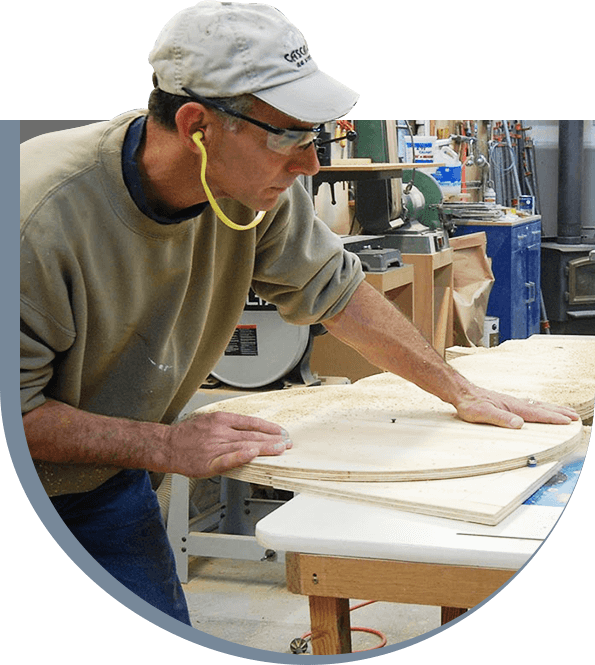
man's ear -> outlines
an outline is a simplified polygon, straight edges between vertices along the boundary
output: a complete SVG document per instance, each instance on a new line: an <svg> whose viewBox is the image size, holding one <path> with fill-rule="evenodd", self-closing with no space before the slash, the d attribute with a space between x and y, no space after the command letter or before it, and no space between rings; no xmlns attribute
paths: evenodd
<svg viewBox="0 0 595 665"><path fill-rule="evenodd" d="M208 141L210 135L212 120L212 115L208 109L199 103L194 102L190 102L181 106L176 115L175 120L180 140L191 150L196 151L195 140L197 136L197 132L201 132L201 140L204 142Z"/></svg>

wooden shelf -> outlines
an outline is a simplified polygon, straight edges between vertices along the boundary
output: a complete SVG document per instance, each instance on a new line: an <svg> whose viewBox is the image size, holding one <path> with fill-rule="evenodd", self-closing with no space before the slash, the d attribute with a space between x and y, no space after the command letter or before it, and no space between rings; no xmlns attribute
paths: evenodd
<svg viewBox="0 0 595 665"><path fill-rule="evenodd" d="M316 192L322 183L335 183L345 181L382 180L396 178L401 178L404 170L430 168L444 166L444 164L432 163L382 163L354 164L350 163L344 165L334 164L330 166L321 166L319 172L312 177L314 192Z"/></svg>
<svg viewBox="0 0 595 665"><path fill-rule="evenodd" d="M310 360L310 368L319 375L330 376L342 376L348 378L352 382L364 377L380 373L382 370L370 363L353 349L329 334L314 338L313 348ZM366 273L366 280L375 288L386 296L408 319L413 320L415 303L414 288L414 269L412 265L404 265L381 273Z"/></svg>
<svg viewBox="0 0 595 665"><path fill-rule="evenodd" d="M389 163L385 163L375 162L377 163L355 164L351 163L345 164L334 163L329 166L320 166L320 173L333 172L352 172L356 173L375 172L395 170L401 171L406 169L421 168L431 168L444 166L446 164L434 163L403 163L397 162Z"/></svg>

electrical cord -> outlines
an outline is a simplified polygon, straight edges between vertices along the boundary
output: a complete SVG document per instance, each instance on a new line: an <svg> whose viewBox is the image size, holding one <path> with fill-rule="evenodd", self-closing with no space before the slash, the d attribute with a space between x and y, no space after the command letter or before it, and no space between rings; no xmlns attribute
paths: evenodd
<svg viewBox="0 0 595 665"><path fill-rule="evenodd" d="M200 172L201 181L209 202L214 210L218 218L226 225L234 230L243 231L251 229L258 225L265 216L266 211L260 211L256 216L253 221L246 225L241 225L237 224L227 217L217 203L211 191L206 182L206 177L207 155L206 150L201 141L203 134L200 130L192 134L192 139L199 149L202 156Z"/></svg>
<svg viewBox="0 0 595 665"><path fill-rule="evenodd" d="M416 156L414 135L410 124L408 120L404 120L406 126L397 125L397 129L406 129L408 132L411 140L412 156L412 162L415 163ZM405 186L404 194L409 194L414 186L415 176L416 170L413 168L410 182Z"/></svg>
<svg viewBox="0 0 595 665"><path fill-rule="evenodd" d="M297 654L306 652L308 643L311 639L311 631L304 633L301 637L293 639L289 646L292 653ZM380 631L370 628L356 626L352 626L350 631L364 632L376 635L380 638L381 642L380 644L370 649L358 650L353 653L357 653L374 649L378 649L387 645L387 637ZM350 612L370 604L377 602L373 600L363 602L350 608Z"/></svg>

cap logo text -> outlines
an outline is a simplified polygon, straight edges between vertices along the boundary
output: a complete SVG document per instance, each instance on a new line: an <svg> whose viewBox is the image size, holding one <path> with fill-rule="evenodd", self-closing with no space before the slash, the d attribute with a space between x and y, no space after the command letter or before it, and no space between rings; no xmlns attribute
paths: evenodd
<svg viewBox="0 0 595 665"><path fill-rule="evenodd" d="M311 58L308 47L305 43L304 45L284 55L284 58L287 62L296 64L298 68L306 64Z"/></svg>

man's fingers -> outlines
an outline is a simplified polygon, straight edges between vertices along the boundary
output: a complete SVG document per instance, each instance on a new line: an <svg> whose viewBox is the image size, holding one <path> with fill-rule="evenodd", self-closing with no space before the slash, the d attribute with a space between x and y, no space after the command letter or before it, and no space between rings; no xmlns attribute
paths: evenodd
<svg viewBox="0 0 595 665"><path fill-rule="evenodd" d="M166 448L169 453L168 470L192 477L207 477L220 474L233 468L246 464L259 455L280 455L293 446L288 433L277 424L248 416L219 412L197 413L170 427Z"/></svg>
<svg viewBox="0 0 595 665"><path fill-rule="evenodd" d="M236 432L240 439L257 442L268 441L263 435L273 437L272 443L274 448L268 447L259 454L276 454L292 447L292 442L288 433L285 429L278 425L269 421L260 418L248 416L240 416L236 414L227 414L235 417L229 423L230 428Z"/></svg>
<svg viewBox="0 0 595 665"><path fill-rule="evenodd" d="M266 441L261 441L257 444L253 442L246 442L231 444L221 444L221 448L235 447L232 451L224 452L213 458L210 465L212 474L217 475L234 468L241 466L250 462L259 456L276 456L281 454L292 447L291 440L281 441L271 439Z"/></svg>
<svg viewBox="0 0 595 665"><path fill-rule="evenodd" d="M553 424L568 424L579 419L579 415L575 410L568 407L547 403L530 399L526 401L526 408L528 415L526 419L532 421L532 420Z"/></svg>
<svg viewBox="0 0 595 665"><path fill-rule="evenodd" d="M260 432L268 434L278 435L285 431L283 428L275 423L256 417L239 415L237 414L226 414L229 418L229 426L234 429L247 432L249 431ZM224 412L220 412L221 416Z"/></svg>
<svg viewBox="0 0 595 665"><path fill-rule="evenodd" d="M525 422L532 422L561 425L568 424L580 417L574 410L567 407L550 404L533 400L525 400L507 397L503 400L498 400L487 398L468 403L458 409L459 417L469 422L485 423L507 428L518 429L522 427Z"/></svg>
<svg viewBox="0 0 595 665"><path fill-rule="evenodd" d="M212 459L210 463L210 471L209 475L219 475L225 472L248 463L258 456L260 450L256 447L246 447L235 451L222 454Z"/></svg>
<svg viewBox="0 0 595 665"><path fill-rule="evenodd" d="M459 412L459 416L464 420L468 422L489 424L491 425L513 429L519 429L523 426L524 422L523 418L506 410L499 409L489 402L482 402L472 407Z"/></svg>

